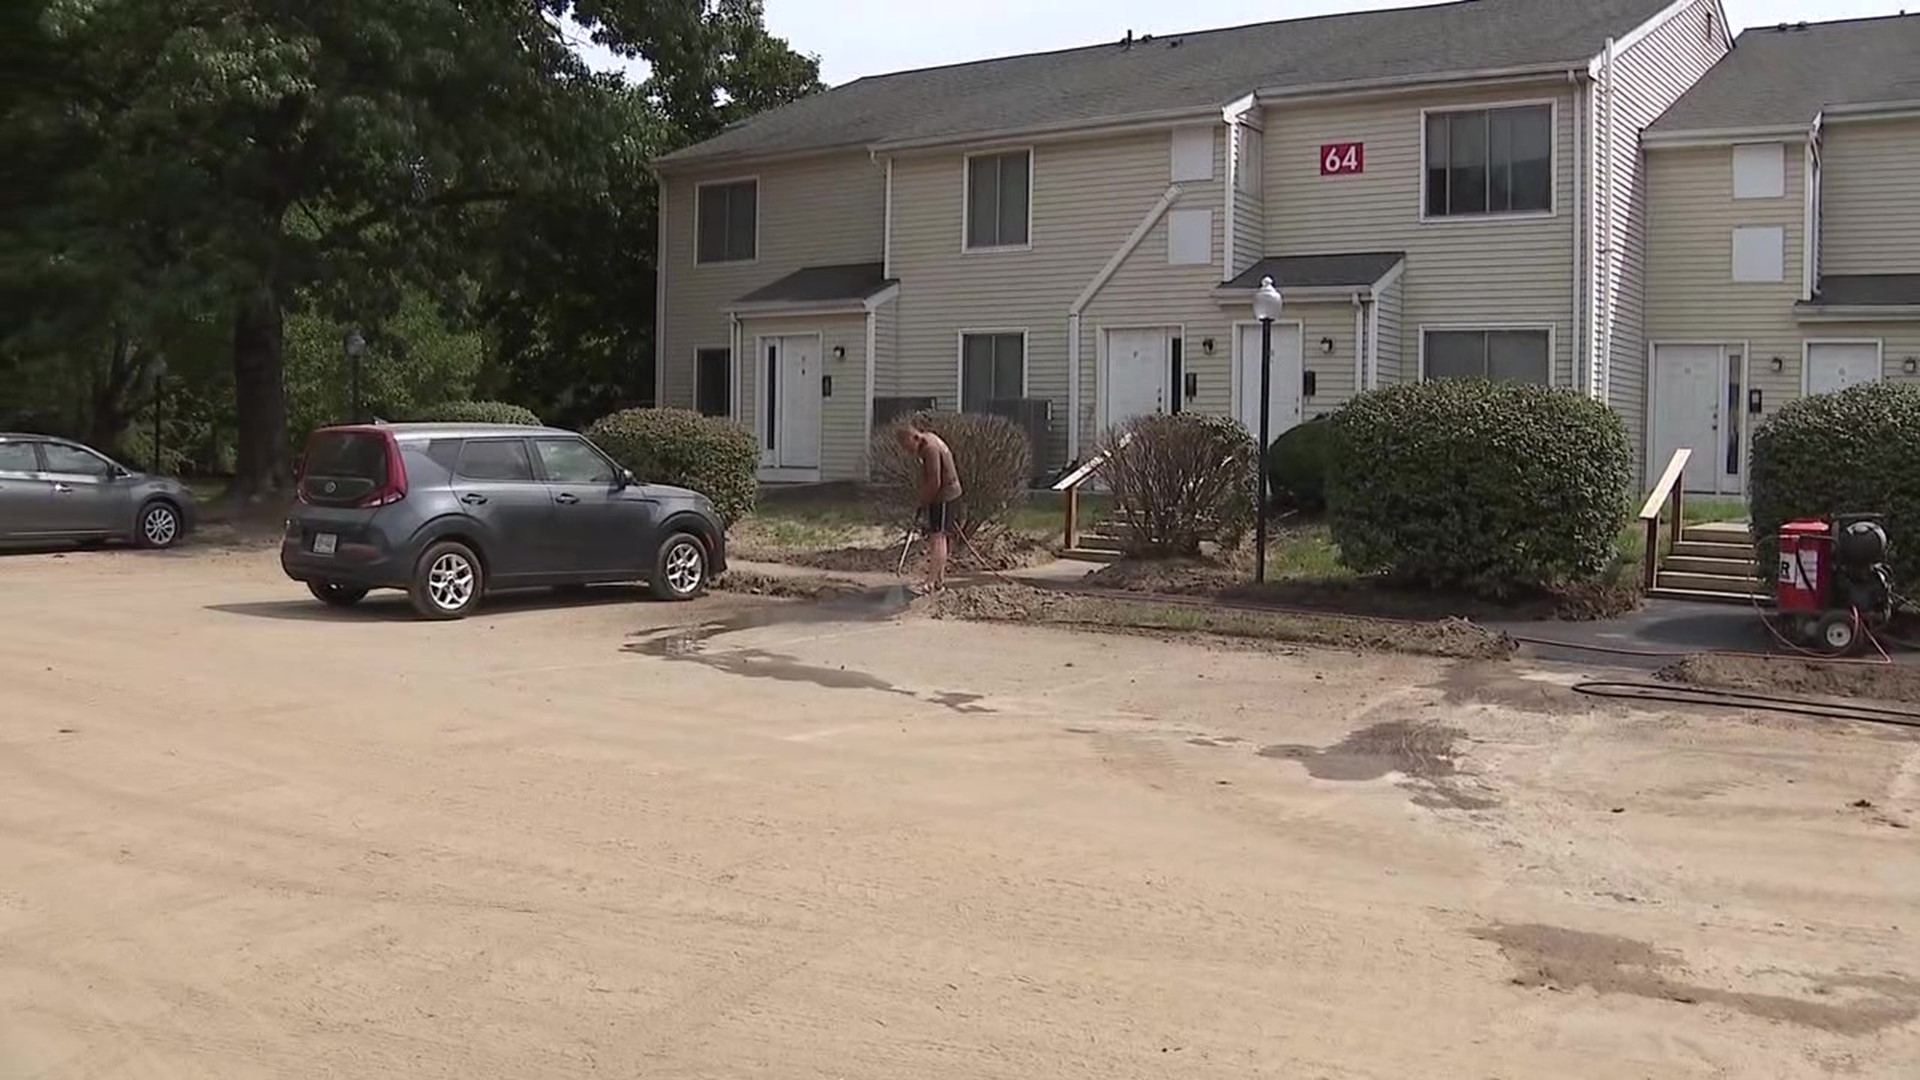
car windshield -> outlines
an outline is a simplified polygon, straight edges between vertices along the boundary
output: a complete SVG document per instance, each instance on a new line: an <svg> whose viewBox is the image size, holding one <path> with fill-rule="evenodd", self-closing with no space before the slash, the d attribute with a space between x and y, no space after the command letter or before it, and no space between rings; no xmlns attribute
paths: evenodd
<svg viewBox="0 0 1920 1080"><path fill-rule="evenodd" d="M378 484L386 480L387 460L385 442L380 435L368 432L337 431L317 433L309 443L304 470L308 476L362 479Z"/></svg>

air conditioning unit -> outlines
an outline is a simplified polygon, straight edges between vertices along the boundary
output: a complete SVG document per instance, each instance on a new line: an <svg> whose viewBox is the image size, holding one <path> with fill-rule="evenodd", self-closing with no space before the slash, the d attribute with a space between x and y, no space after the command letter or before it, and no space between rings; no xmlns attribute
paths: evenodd
<svg viewBox="0 0 1920 1080"><path fill-rule="evenodd" d="M1031 452L1031 480L1038 485L1044 483L1050 475L1047 465L1052 425L1052 402L1048 399L1021 398L1017 399L995 399L988 402L987 412L1007 418L1014 423L1027 435Z"/></svg>

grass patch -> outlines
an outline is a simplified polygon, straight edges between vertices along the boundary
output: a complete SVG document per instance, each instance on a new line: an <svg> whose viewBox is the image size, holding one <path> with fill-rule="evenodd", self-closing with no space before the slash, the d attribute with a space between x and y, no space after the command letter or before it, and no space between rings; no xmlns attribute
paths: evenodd
<svg viewBox="0 0 1920 1080"><path fill-rule="evenodd" d="M892 570L897 563L879 557L883 552L897 555L907 523L882 511L857 484L814 485L803 489L770 488L763 491L757 510L730 529L730 546L735 557L754 561L787 562L840 570ZM1041 557L1059 546L1063 530L1063 500L1053 492L1037 492L1014 515L1010 524L1012 564L1031 564L1037 550ZM1108 497L1083 495L1080 500L1080 520L1084 529L1097 524L1111 508Z"/></svg>

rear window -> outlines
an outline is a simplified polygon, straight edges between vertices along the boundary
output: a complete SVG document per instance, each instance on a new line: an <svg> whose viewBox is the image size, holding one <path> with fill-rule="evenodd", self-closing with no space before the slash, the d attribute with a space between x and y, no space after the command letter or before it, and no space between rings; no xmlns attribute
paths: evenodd
<svg viewBox="0 0 1920 1080"><path fill-rule="evenodd" d="M387 452L384 438L378 434L365 432L318 432L311 438L307 451L304 471L307 476L364 480L377 486L387 481Z"/></svg>

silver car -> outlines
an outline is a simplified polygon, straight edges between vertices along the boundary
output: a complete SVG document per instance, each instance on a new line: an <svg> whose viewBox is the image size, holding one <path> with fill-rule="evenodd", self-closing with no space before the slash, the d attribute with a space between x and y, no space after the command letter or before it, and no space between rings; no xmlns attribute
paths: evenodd
<svg viewBox="0 0 1920 1080"><path fill-rule="evenodd" d="M0 542L89 542L128 541L145 548L169 548L181 542L195 526L196 506L189 489L176 480L139 473L78 442L47 436L0 432Z"/></svg>

